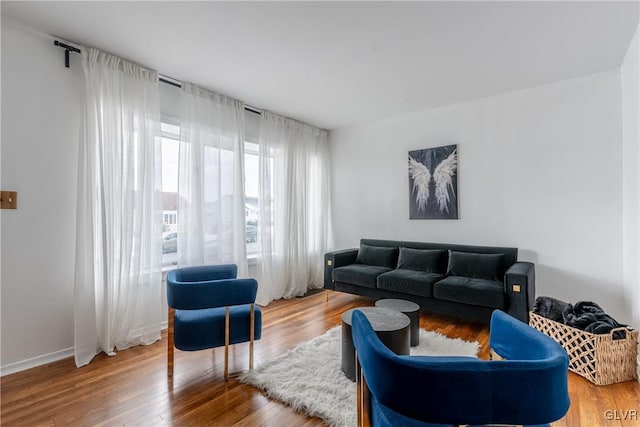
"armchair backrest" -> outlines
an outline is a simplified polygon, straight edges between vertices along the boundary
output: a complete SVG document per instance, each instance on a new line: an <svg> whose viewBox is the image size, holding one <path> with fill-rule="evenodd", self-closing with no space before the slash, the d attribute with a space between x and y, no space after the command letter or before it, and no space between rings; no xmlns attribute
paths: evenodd
<svg viewBox="0 0 640 427"><path fill-rule="evenodd" d="M258 285L256 279L236 279L237 266L230 264L223 265L203 266L182 268L171 271L167 274L167 300L169 307L184 310L191 310L248 304L255 303Z"/></svg>
<svg viewBox="0 0 640 427"><path fill-rule="evenodd" d="M221 264L219 265L207 265L187 267L178 268L169 272L168 275L172 275L175 280L182 282L194 282L227 279L235 279L237 276L237 265L233 264Z"/></svg>
<svg viewBox="0 0 640 427"><path fill-rule="evenodd" d="M359 361L365 376L368 388L376 402L399 414L413 419L431 423L454 424L544 424L561 418L568 410L569 402L567 386L568 358L563 349L548 344L549 336L532 334L533 339L529 344L537 347L529 359L520 360L488 361L464 357L399 356L389 350L379 339L362 313L355 311L352 318L352 334ZM531 327L502 313L497 316L501 324L496 333L502 334L509 325L516 329L509 332L516 334Z"/></svg>

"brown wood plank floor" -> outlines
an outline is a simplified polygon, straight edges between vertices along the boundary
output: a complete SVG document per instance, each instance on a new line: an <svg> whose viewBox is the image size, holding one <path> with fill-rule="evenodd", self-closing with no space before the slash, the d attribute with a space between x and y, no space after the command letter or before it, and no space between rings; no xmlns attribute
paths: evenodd
<svg viewBox="0 0 640 427"><path fill-rule="evenodd" d="M1 381L0 423L4 426L163 426L221 426L236 425L259 426L323 426L322 420L295 412L285 405L266 398L263 393L232 378L227 383L222 379L224 350L189 352L176 351L174 379L166 380L166 332L163 340L150 346L131 348L112 357L98 355L90 365L76 369L71 358L4 377ZM323 333L340 322L341 313L349 308L373 305L373 300L334 292L327 303L323 291L303 298L277 301L264 308L263 338L255 345L255 363L271 359L300 343ZM632 381L606 386L596 386L570 372L569 383L572 403L568 415L554 425L561 426L627 426L640 425L640 420L623 420L628 410L640 412L640 383ZM467 322L450 317L430 315L422 312L421 327L453 337L479 341L482 347L480 357L488 358L488 328L481 324ZM230 371L246 369L248 361L248 345L242 344L230 349ZM619 419L607 420L607 409L610 417Z"/></svg>

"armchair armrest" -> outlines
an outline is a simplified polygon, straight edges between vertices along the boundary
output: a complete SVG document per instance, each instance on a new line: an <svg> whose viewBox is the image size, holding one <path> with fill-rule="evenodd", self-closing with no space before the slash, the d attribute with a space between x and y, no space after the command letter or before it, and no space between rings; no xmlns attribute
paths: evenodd
<svg viewBox="0 0 640 427"><path fill-rule="evenodd" d="M535 298L535 267L533 263L527 262L517 262L509 268L505 274L504 281L508 302L508 313L512 316L526 323L529 321L529 312L532 310Z"/></svg>
<svg viewBox="0 0 640 427"><path fill-rule="evenodd" d="M525 323L516 320L512 317L500 310L495 310L492 314L490 325L489 344L490 348L499 356L503 359L510 360L545 360L552 356L564 358L566 351L556 342L546 335Z"/></svg>
<svg viewBox="0 0 640 427"><path fill-rule="evenodd" d="M169 307L186 310L191 310L248 304L254 303L256 297L258 285L256 279L229 279L195 282L183 282L175 280L174 272L170 272L167 276L167 300Z"/></svg>
<svg viewBox="0 0 640 427"><path fill-rule="evenodd" d="M332 272L334 268L355 263L359 249L355 248L356 249L349 249L330 252L325 254L324 263L324 288L327 289L334 290L335 288L332 278Z"/></svg>

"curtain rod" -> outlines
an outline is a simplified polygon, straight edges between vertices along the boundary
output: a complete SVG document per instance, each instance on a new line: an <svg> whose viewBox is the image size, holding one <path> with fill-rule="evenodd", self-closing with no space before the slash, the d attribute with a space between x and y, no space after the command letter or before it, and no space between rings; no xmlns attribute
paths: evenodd
<svg viewBox="0 0 640 427"><path fill-rule="evenodd" d="M54 45L58 46L65 49L65 67L69 69L69 52L81 53L81 50L77 48L64 43L54 39ZM159 73L159 81L163 83L171 85L175 87L182 88L182 82L163 75ZM263 114L261 110L255 107L250 106L245 104L244 109L245 110L259 115Z"/></svg>
<svg viewBox="0 0 640 427"><path fill-rule="evenodd" d="M166 84L176 87L181 88L183 83L178 80L172 78L161 74L159 74L159 81ZM255 107L250 106L245 104L244 109L246 111L248 111L259 115L263 114L261 110Z"/></svg>
<svg viewBox="0 0 640 427"><path fill-rule="evenodd" d="M61 42L57 40L54 40L54 45L61 47L65 49L65 67L69 69L69 53L70 51L78 53L82 52L79 49Z"/></svg>

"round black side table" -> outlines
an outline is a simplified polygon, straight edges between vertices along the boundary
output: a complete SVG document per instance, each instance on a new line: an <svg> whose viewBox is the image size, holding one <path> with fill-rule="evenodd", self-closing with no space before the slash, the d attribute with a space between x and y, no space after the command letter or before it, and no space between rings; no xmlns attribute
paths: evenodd
<svg viewBox="0 0 640 427"><path fill-rule="evenodd" d="M390 350L399 355L410 355L410 327L411 321L407 316L398 311L379 307L363 307L345 311L342 315L342 371L351 381L355 381L355 351L352 338L351 316L354 310L359 310L363 312L371 324L378 337Z"/></svg>
<svg viewBox="0 0 640 427"><path fill-rule="evenodd" d="M420 309L419 305L410 301L398 299L383 299L376 301L375 306L394 310L403 313L408 316L411 322L411 347L419 345L419 331Z"/></svg>

